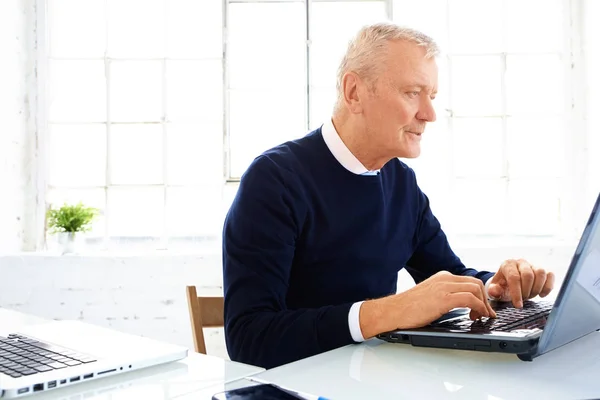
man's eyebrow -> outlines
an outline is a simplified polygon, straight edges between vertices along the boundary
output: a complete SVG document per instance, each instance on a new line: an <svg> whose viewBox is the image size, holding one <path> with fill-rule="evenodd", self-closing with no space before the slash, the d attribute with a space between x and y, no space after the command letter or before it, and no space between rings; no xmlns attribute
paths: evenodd
<svg viewBox="0 0 600 400"><path fill-rule="evenodd" d="M430 90L435 93L437 93L437 88L435 89L430 86L426 85L427 84L418 83L414 82L416 83L409 83L401 85L401 88L405 89L408 88L413 88L417 87L424 90Z"/></svg>

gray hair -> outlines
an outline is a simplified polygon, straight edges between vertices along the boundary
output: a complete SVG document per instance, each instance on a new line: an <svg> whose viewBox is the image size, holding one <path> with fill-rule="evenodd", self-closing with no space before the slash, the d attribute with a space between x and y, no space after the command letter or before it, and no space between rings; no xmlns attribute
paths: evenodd
<svg viewBox="0 0 600 400"><path fill-rule="evenodd" d="M381 22L363 27L350 42L346 52L338 68L336 90L337 88L337 95L336 110L342 105L343 99L343 95L341 85L343 76L349 71L353 71L366 81L373 87L382 64L382 57L389 41L396 41L403 40L412 42L426 49L426 58L437 57L441 51L432 38L417 30L406 27L400 26L390 22Z"/></svg>

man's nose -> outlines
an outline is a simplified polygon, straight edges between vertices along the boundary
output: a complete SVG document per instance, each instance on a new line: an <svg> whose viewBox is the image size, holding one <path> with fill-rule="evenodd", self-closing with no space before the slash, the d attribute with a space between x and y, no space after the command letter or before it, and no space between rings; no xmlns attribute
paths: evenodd
<svg viewBox="0 0 600 400"><path fill-rule="evenodd" d="M436 113L432 103L432 100L428 98L424 98L426 99L421 103L419 111L416 117L420 120L428 122L436 122Z"/></svg>

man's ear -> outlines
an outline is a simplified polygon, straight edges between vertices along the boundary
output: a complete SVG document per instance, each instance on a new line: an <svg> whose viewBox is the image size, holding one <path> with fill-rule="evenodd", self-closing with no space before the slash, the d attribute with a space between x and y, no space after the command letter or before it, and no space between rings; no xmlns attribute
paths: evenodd
<svg viewBox="0 0 600 400"><path fill-rule="evenodd" d="M362 84L362 82L356 73L352 72L348 72L342 77L341 87L345 105L350 112L354 114L358 114L362 112L362 103L361 92L359 89Z"/></svg>

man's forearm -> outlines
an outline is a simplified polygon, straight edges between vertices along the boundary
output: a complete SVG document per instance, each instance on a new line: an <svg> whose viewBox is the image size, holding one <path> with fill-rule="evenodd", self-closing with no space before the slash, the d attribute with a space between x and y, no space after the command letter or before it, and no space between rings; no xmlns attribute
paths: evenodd
<svg viewBox="0 0 600 400"><path fill-rule="evenodd" d="M225 335L229 354L232 360L267 368L272 368L326 351L349 344L353 342L347 327L349 304L323 307L318 309L286 310L266 312L256 312L245 315L241 307L230 307L226 312ZM247 304L249 296L234 296L232 303ZM259 308L249 306L246 308Z"/></svg>

